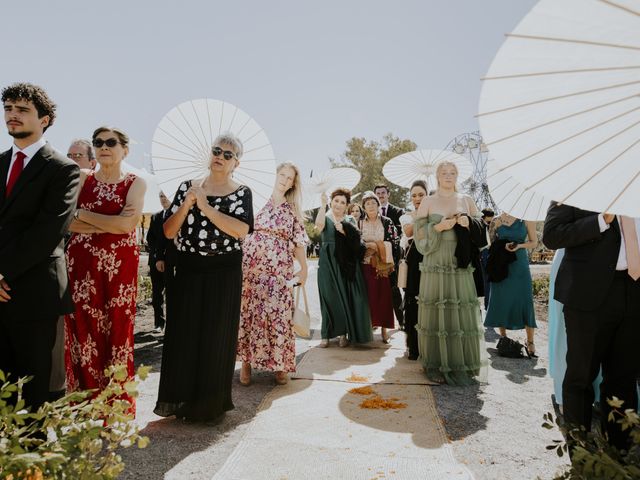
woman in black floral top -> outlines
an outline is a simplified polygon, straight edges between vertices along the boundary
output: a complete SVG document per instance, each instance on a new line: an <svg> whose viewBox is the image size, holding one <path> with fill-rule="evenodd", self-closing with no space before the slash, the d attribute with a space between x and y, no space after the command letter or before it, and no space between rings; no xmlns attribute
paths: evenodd
<svg viewBox="0 0 640 480"><path fill-rule="evenodd" d="M233 181L231 177L242 156L242 144L234 135L225 134L218 137L213 144L209 175L205 178L183 182L176 193L171 209L172 214L164 224L165 237L175 240L177 251L174 286L167 301L167 317L158 400L154 412L162 417L172 415L192 420L213 420L232 408L231 387L235 363L242 281L242 238L253 230L252 194L250 189Z"/></svg>

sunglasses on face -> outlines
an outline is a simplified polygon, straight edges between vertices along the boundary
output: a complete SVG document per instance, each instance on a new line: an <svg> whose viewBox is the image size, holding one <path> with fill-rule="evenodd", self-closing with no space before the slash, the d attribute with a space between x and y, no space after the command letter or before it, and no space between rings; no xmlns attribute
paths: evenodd
<svg viewBox="0 0 640 480"><path fill-rule="evenodd" d="M236 154L232 151L228 150L224 150L218 146L214 146L211 150L213 156L214 156L218 157L222 155L225 160L230 160L234 158L237 158Z"/></svg>
<svg viewBox="0 0 640 480"><path fill-rule="evenodd" d="M92 143L95 148L100 148L104 146L102 145L105 145L110 148L112 148L116 146L116 145L120 143L117 139L113 138L110 138L106 140L104 140L97 138L99 139L94 139Z"/></svg>

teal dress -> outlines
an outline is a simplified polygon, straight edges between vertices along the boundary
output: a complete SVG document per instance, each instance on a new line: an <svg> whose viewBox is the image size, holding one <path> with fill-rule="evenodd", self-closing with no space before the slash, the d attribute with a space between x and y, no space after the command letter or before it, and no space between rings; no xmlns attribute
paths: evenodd
<svg viewBox="0 0 640 480"><path fill-rule="evenodd" d="M507 278L499 282L491 282L489 305L484 323L485 327L501 327L511 330L519 330L526 327L537 328L533 303L532 280L529 265L529 257L526 249L520 249L516 252L516 260L509 264L508 274ZM498 238L518 243L524 243L527 238L527 230L526 223L522 220L516 220L511 226L503 225L498 227L496 234Z"/></svg>
<svg viewBox="0 0 640 480"><path fill-rule="evenodd" d="M424 255L420 268L421 274L418 299L418 338L419 358L429 379L453 385L468 385L477 381L485 382L487 374L487 356L484 344L484 331L481 320L481 312L473 277L473 267L458 268L455 253L457 239L454 229L438 233L433 227L442 220L442 215L432 214L425 218L417 219L414 226L414 242L419 252Z"/></svg>
<svg viewBox="0 0 640 480"><path fill-rule="evenodd" d="M321 338L327 339L346 334L352 343L367 343L373 340L371 321L365 282L361 269L360 262L357 262L354 281L349 281L343 276L340 267L335 257L335 237L337 233L333 221L330 217L326 217L325 226L321 234L321 247L319 257L317 278L322 319L321 328ZM352 217L344 217L351 222Z"/></svg>

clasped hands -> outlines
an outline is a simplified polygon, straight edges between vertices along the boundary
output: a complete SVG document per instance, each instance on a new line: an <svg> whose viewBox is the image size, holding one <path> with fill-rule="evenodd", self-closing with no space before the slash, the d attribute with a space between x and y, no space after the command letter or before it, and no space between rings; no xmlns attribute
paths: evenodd
<svg viewBox="0 0 640 480"><path fill-rule="evenodd" d="M452 229L456 224L458 224L465 228L469 228L469 219L466 214L458 213L451 217L443 218L436 226L436 230L440 232Z"/></svg>
<svg viewBox="0 0 640 480"><path fill-rule="evenodd" d="M207 196L202 186L192 185L187 191L184 203L190 208L196 204L200 210L204 210L208 206L210 206L207 199Z"/></svg>

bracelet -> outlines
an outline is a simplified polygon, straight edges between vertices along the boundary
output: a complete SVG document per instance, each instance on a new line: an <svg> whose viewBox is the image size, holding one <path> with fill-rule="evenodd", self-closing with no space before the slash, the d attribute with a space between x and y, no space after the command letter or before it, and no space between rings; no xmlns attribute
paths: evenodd
<svg viewBox="0 0 640 480"><path fill-rule="evenodd" d="M80 221L79 217L80 209L76 209L73 214L73 219Z"/></svg>

